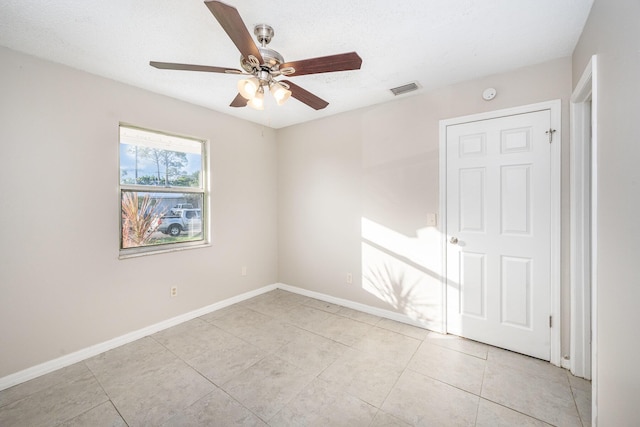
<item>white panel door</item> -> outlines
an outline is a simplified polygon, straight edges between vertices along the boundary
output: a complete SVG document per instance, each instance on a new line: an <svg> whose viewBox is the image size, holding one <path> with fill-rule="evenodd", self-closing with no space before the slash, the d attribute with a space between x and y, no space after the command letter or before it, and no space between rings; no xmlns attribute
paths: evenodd
<svg viewBox="0 0 640 427"><path fill-rule="evenodd" d="M550 361L550 344L551 222L551 150L547 131L550 127L551 115L549 110L446 126L447 159L446 185L447 237L447 332Z"/></svg>

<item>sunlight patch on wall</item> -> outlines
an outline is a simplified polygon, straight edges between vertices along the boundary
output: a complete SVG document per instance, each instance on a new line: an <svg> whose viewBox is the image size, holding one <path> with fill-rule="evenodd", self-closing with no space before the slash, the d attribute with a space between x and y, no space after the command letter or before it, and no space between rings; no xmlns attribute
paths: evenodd
<svg viewBox="0 0 640 427"><path fill-rule="evenodd" d="M440 260L439 251L440 233L434 228L419 229L415 237L408 237L366 218L362 218L362 285L365 290L390 306L396 311L406 315L431 330L442 330L442 288L439 267Z"/></svg>

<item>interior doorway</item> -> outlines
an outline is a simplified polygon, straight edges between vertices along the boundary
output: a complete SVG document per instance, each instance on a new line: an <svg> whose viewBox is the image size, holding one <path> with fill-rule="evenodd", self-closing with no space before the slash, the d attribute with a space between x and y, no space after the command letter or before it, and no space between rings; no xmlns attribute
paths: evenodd
<svg viewBox="0 0 640 427"><path fill-rule="evenodd" d="M597 337L595 325L597 312L596 308L597 278L596 270L597 222L597 110L596 67L597 60L594 55L586 68L571 97L571 182L570 186L571 200L571 315L570 366L572 374L588 379L595 379L595 344Z"/></svg>

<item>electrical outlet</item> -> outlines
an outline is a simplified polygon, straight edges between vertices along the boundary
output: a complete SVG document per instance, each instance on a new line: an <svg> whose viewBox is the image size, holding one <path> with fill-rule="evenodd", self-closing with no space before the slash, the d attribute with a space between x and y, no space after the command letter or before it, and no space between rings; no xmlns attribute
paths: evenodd
<svg viewBox="0 0 640 427"><path fill-rule="evenodd" d="M178 289L177 286L172 286L170 289L170 296L172 297L176 297L178 293Z"/></svg>
<svg viewBox="0 0 640 427"><path fill-rule="evenodd" d="M353 282L353 278L352 273L347 273L346 276L346 283L348 284L352 284Z"/></svg>
<svg viewBox="0 0 640 427"><path fill-rule="evenodd" d="M244 265L241 269L241 276L247 276L247 267L245 266Z"/></svg>

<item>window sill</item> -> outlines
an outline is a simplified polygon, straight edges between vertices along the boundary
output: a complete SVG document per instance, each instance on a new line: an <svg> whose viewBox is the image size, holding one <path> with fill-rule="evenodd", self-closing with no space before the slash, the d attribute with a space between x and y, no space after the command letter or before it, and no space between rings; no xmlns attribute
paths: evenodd
<svg viewBox="0 0 640 427"><path fill-rule="evenodd" d="M208 247L212 246L210 242L188 242L190 243L176 244L159 247L147 247L141 248L121 249L119 253L118 259L127 259L159 254L165 253L178 252L188 250Z"/></svg>

